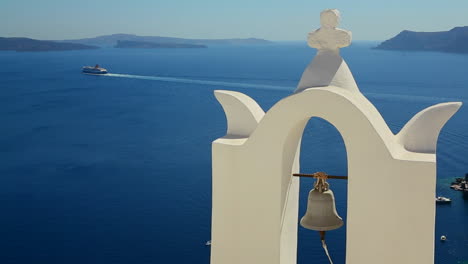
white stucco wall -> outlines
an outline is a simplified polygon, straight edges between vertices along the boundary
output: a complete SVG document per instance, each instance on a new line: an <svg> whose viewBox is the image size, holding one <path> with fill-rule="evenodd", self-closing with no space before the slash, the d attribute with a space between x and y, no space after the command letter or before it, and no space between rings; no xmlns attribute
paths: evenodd
<svg viewBox="0 0 468 264"><path fill-rule="evenodd" d="M422 264L433 263L434 244L436 164L435 148L439 132L445 123L460 107L462 103L446 103L430 107L417 114L397 135L393 134L376 108L359 91L347 66L343 70L335 71L335 75L328 79L331 85L315 86L310 82L310 88L298 87L296 93L281 100L266 113L248 96L234 91L215 91L216 96L226 112L228 127L226 136L215 140L212 145L213 192L211 264L296 264L298 216L298 202L299 180L291 175L299 171L300 142L305 125L311 117L321 117L334 125L341 134L345 143L348 160L348 212L347 219L346 264L388 264L403 263ZM312 67L327 68L327 59ZM305 70L302 80L313 80ZM312 258L309 263L317 263Z"/></svg>

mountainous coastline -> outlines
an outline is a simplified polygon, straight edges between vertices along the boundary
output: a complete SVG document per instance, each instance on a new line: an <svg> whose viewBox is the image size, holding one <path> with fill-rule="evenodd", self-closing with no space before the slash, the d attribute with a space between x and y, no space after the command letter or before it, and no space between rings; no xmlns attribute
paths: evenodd
<svg viewBox="0 0 468 264"><path fill-rule="evenodd" d="M171 37L151 36L140 36L129 34L113 34L111 35L107 35L90 38L67 40L61 40L61 42L78 43L87 45L91 45L105 47L114 47L118 41L133 41L144 42L157 43L164 44L162 43L181 44L206 45L206 46L219 45L240 45L263 44L271 44L272 42L267 40L255 38L244 38L222 39L195 39L175 38Z"/></svg>
<svg viewBox="0 0 468 264"><path fill-rule="evenodd" d="M136 41L132 41L118 40L116 45L113 47L118 48L140 48L144 49L165 48L205 48L208 46L196 44L191 44L169 43L158 43L150 42Z"/></svg>
<svg viewBox="0 0 468 264"><path fill-rule="evenodd" d="M51 41L35 40L35 39L15 37L11 38L6 38L0 37L0 50L9 50L21 52L30 51L62 51L75 50L92 49L96 49L100 47L98 47L89 45L73 43L67 43Z"/></svg>
<svg viewBox="0 0 468 264"><path fill-rule="evenodd" d="M455 27L449 31L435 32L417 32L405 30L400 33L396 36L383 42L375 48L375 49L410 51L436 51L456 53L468 53L468 25L463 27Z"/></svg>
<svg viewBox="0 0 468 264"><path fill-rule="evenodd" d="M10 38L0 37L0 50L25 51L65 51L72 50L95 49L103 47L126 48L206 48L207 46L228 45L264 45L274 43L267 40L255 38L212 39L189 39L168 37L152 36L140 36L129 34L113 34L89 38L69 40L39 40L21 37L14 37Z"/></svg>

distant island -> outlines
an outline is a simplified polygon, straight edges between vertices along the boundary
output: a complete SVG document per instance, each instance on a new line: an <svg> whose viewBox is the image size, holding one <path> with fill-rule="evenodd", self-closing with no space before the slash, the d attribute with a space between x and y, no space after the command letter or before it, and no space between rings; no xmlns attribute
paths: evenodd
<svg viewBox="0 0 468 264"><path fill-rule="evenodd" d="M74 50L97 49L101 47L128 48L143 48L147 49L160 48L206 48L207 46L230 45L264 45L274 43L267 40L255 38L214 39L190 39L166 37L154 36L140 36L128 34L113 34L89 38L70 40L41 40L19 37L6 38L0 37L0 50L25 51L63 51Z"/></svg>
<svg viewBox="0 0 468 264"><path fill-rule="evenodd" d="M463 27L455 27L449 31L435 32L416 32L405 30L400 33L396 36L383 42L375 48L375 49L409 51L436 51L456 53L468 53L468 25Z"/></svg>
<svg viewBox="0 0 468 264"><path fill-rule="evenodd" d="M107 35L90 38L67 40L60 40L61 42L70 43L78 43L88 45L98 46L105 47L114 47L118 41L129 41L142 42L157 43L161 44L165 43L176 44L182 44L203 45L207 46L220 45L261 45L274 43L267 40L255 38L245 38L223 39L191 39L155 36L140 36L129 34L113 34L111 35Z"/></svg>
<svg viewBox="0 0 468 264"><path fill-rule="evenodd" d="M116 45L113 47L118 48L136 48L145 49L166 48L205 48L208 46L204 45L195 44L173 43L158 43L152 42L138 41L134 41L118 40Z"/></svg>
<svg viewBox="0 0 468 264"><path fill-rule="evenodd" d="M61 51L76 50L91 49L95 49L99 48L99 47L82 44L70 43L65 43L52 41L48 41L38 40L27 38L6 38L0 37L0 50L8 50L20 52L33 51L35 52L40 51Z"/></svg>

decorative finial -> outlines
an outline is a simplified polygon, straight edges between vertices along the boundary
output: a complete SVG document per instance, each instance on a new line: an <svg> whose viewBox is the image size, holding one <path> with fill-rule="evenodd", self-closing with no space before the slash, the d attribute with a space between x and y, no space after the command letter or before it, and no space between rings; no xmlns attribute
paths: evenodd
<svg viewBox="0 0 468 264"><path fill-rule="evenodd" d="M328 9L321 12L320 17L321 24L321 28L313 32L309 33L308 40L308 45L319 50L319 52L323 50L333 51L337 51L341 48L349 46L351 42L351 32L342 29L336 28L340 21L340 12L336 9Z"/></svg>
<svg viewBox="0 0 468 264"><path fill-rule="evenodd" d="M320 18L321 24L323 28L333 28L333 29L337 27L339 23L340 19L340 12L336 9L327 9L323 11L322 10Z"/></svg>
<svg viewBox="0 0 468 264"><path fill-rule="evenodd" d="M308 34L308 45L318 50L316 56L305 70L295 92L297 93L309 88L333 86L342 88L351 92L358 93L359 91L351 72L343 59L339 53L339 49L351 45L351 32L337 28L340 20L340 12L336 9L325 9L320 15L321 28L320 28Z"/></svg>

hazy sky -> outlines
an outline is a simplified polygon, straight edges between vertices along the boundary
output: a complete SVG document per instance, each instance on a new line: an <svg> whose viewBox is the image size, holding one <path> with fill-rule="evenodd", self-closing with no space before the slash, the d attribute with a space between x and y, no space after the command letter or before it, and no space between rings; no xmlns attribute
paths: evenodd
<svg viewBox="0 0 468 264"><path fill-rule="evenodd" d="M327 8L338 8L342 15L341 28L352 30L354 40L381 40L389 38L405 29L417 31L437 31L448 30L455 26L468 26L468 0L306 0L229 0L96 0L0 0L0 37L27 37L39 39L66 39L90 37L107 34L124 33L192 38L236 38L255 37L273 40L302 40L306 38L307 33L319 27L319 12Z"/></svg>

